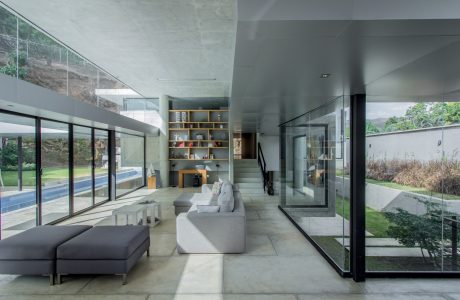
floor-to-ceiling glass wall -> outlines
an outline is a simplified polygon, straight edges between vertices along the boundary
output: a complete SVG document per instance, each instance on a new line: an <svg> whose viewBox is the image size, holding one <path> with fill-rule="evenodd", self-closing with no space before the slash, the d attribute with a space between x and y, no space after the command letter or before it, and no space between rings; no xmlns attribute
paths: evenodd
<svg viewBox="0 0 460 300"><path fill-rule="evenodd" d="M144 137L140 136L116 132L116 192L117 196L123 195L140 187L144 186Z"/></svg>
<svg viewBox="0 0 460 300"><path fill-rule="evenodd" d="M349 110L348 99L340 97L335 100L300 117L281 126L281 207L298 226L344 271L349 270L349 220L350 216L348 167L347 152L347 136L349 132Z"/></svg>
<svg viewBox="0 0 460 300"><path fill-rule="evenodd" d="M35 119L8 114L0 113L0 208L1 214L0 235L0 239L6 238L10 235L22 230L30 228L36 225L37 210L36 191L36 172L35 149Z"/></svg>
<svg viewBox="0 0 460 300"><path fill-rule="evenodd" d="M447 271L456 270L458 250L457 217L460 212L460 162L459 158L460 142L460 103L454 100L444 101L442 95L408 102L369 99L367 103L366 162L366 266L368 271Z"/></svg>
<svg viewBox="0 0 460 300"><path fill-rule="evenodd" d="M109 167L108 154L109 144L108 131L95 129L94 134L94 152L95 180L95 204L105 201L109 199Z"/></svg>
<svg viewBox="0 0 460 300"><path fill-rule="evenodd" d="M92 137L92 128L73 125L73 177L74 192L73 199L73 211L76 212L91 207L93 204L93 160Z"/></svg>
<svg viewBox="0 0 460 300"><path fill-rule="evenodd" d="M42 224L46 224L68 216L70 215L69 186L69 124L45 120L41 120L41 180L42 184L41 201Z"/></svg>

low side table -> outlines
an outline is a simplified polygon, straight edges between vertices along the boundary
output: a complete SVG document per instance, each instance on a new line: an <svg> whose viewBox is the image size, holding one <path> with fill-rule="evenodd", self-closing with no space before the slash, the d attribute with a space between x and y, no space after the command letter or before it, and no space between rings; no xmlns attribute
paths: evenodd
<svg viewBox="0 0 460 300"><path fill-rule="evenodd" d="M160 203L154 200L143 200L139 202L137 202L138 205L142 205L146 207L147 211L147 221L149 226L153 227L160 223L162 215L161 214L161 207Z"/></svg>
<svg viewBox="0 0 460 300"><path fill-rule="evenodd" d="M121 216L126 216L126 223L122 225L138 225L138 217L140 213L142 217L142 225L147 225L147 207L144 205L134 204L132 205L126 205L114 210L112 213L112 218L114 225L119 225L120 217ZM131 217L131 221L133 222L130 222L130 215Z"/></svg>

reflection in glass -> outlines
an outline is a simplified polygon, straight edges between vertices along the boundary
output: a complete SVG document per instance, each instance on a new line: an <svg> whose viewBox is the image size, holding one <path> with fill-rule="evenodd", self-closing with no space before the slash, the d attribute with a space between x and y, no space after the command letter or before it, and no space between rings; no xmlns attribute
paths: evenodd
<svg viewBox="0 0 460 300"><path fill-rule="evenodd" d="M93 205L93 184L92 171L93 165L92 142L91 128L77 126L73 126L74 133L73 134L73 150L74 156L73 160L74 164L74 213L90 207Z"/></svg>
<svg viewBox="0 0 460 300"><path fill-rule="evenodd" d="M17 18L12 14L2 7L0 7L0 74L8 75L13 77L17 77L24 78L25 74L24 61L22 58L20 67L18 71L17 58L17 54L16 50L17 44Z"/></svg>
<svg viewBox="0 0 460 300"><path fill-rule="evenodd" d="M36 216L37 212L36 197L36 172L35 149L35 120L31 118L21 117L14 115L0 113L0 209L1 213L0 236L0 240L14 234L19 230L24 230L32 227L36 225Z"/></svg>
<svg viewBox="0 0 460 300"><path fill-rule="evenodd" d="M144 139L143 137L122 133L116 133L116 193L117 197L127 193L144 185Z"/></svg>
<svg viewBox="0 0 460 300"><path fill-rule="evenodd" d="M94 150L95 160L94 164L96 177L95 178L95 202L96 204L109 199L109 195L108 166L108 154L109 144L108 135L108 131L104 130L95 130L95 139Z"/></svg>
<svg viewBox="0 0 460 300"><path fill-rule="evenodd" d="M41 133L42 143L41 147L42 171L42 224L47 224L54 221L69 215L69 155L68 124L43 120L41 123Z"/></svg>
<svg viewBox="0 0 460 300"><path fill-rule="evenodd" d="M348 103L341 97L333 102L323 106L282 126L280 139L281 149L281 207L337 264L343 270L349 270L349 193L348 162L346 158L346 150L345 134L348 130Z"/></svg>

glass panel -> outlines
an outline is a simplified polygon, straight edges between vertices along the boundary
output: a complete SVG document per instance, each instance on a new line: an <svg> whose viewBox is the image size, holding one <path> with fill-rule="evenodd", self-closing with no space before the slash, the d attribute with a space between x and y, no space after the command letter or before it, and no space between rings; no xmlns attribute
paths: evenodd
<svg viewBox="0 0 460 300"><path fill-rule="evenodd" d="M334 101L282 126L281 131L281 172L282 176L281 185L281 206L302 229L306 233L336 262L339 267L345 270L349 270L349 180L346 169L347 164L346 155L345 133L349 124L348 109L348 102L341 97Z"/></svg>
<svg viewBox="0 0 460 300"><path fill-rule="evenodd" d="M36 198L36 172L35 149L35 120L31 118L19 117L19 116L0 113L0 211L1 209L0 240L21 231L32 227L36 225L36 215L37 211Z"/></svg>
<svg viewBox="0 0 460 300"><path fill-rule="evenodd" d="M109 189L108 180L109 176L108 161L108 154L109 144L108 135L108 131L102 130L95 130L95 145L94 143L95 151L94 149L95 157L95 170L96 174L95 183L95 202L96 204L106 200L109 198Z"/></svg>
<svg viewBox="0 0 460 300"><path fill-rule="evenodd" d="M367 102L366 128L367 132L366 143L367 155L366 194L366 268L371 271L441 271L442 263L442 204L445 197L459 197L454 195L443 195L443 173L444 167L443 154L443 134L445 123L445 105L440 98L429 102Z"/></svg>
<svg viewBox="0 0 460 300"><path fill-rule="evenodd" d="M459 138L460 132L460 94L457 92L446 96L445 97L442 110L444 116L443 141L443 173L442 179L443 201L443 255L442 259L443 265L443 271L460 271L459 258L459 246L460 208L460 142Z"/></svg>
<svg viewBox="0 0 460 300"><path fill-rule="evenodd" d="M74 126L73 144L74 158L74 212L77 212L81 210L93 206L93 192L92 188L93 186L92 171L93 161L91 128L78 126Z"/></svg>
<svg viewBox="0 0 460 300"><path fill-rule="evenodd" d="M97 93L98 97L98 106L113 112L118 113L122 110L123 102L124 97L128 97L133 96L133 91L131 90L119 81L115 79L111 76L100 70L98 74L98 89Z"/></svg>
<svg viewBox="0 0 460 300"><path fill-rule="evenodd" d="M55 91L63 95L67 95L67 50L62 46L44 34L27 23L19 19L19 51L20 73L24 75L20 78L29 82Z"/></svg>
<svg viewBox="0 0 460 300"><path fill-rule="evenodd" d="M41 121L41 130L42 144L41 149L42 171L42 224L46 224L69 215L69 151L68 128L68 124L50 121Z"/></svg>
<svg viewBox="0 0 460 300"><path fill-rule="evenodd" d="M84 102L92 104L97 106L97 98L96 93L98 78L98 69L86 60L80 57L79 55L69 51L68 56L68 95Z"/></svg>
<svg viewBox="0 0 460 300"><path fill-rule="evenodd" d="M13 77L17 77L17 43L17 18L12 14L2 7L0 7L0 73L8 75ZM23 60L21 60L20 75L19 73L20 78L24 78L24 73L25 69Z"/></svg>
<svg viewBox="0 0 460 300"><path fill-rule="evenodd" d="M116 133L116 167L117 165L116 174L116 193L117 197L140 187L144 185L144 178L143 174L144 170L144 138L138 136L122 133Z"/></svg>

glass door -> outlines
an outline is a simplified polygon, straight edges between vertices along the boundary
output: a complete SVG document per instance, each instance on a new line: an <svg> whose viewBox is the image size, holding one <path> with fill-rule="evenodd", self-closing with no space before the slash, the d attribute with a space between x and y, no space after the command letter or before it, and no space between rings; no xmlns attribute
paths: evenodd
<svg viewBox="0 0 460 300"><path fill-rule="evenodd" d="M35 119L10 114L0 113L0 210L1 214L0 233L0 239L4 239L20 230L25 230L37 225L36 175L35 140Z"/></svg>
<svg viewBox="0 0 460 300"><path fill-rule="evenodd" d="M108 131L104 130L95 130L94 134L95 138L94 147L95 164L94 162L95 171L95 204L105 201L109 199L109 160L108 162L109 156L108 152L109 148L109 142Z"/></svg>
<svg viewBox="0 0 460 300"><path fill-rule="evenodd" d="M90 207L93 206L93 161L92 138L92 129L87 127L77 126L73 126L73 152L74 158L73 157L74 194L73 200L74 202L73 207L74 213Z"/></svg>
<svg viewBox="0 0 460 300"><path fill-rule="evenodd" d="M69 181L69 124L44 120L41 123L41 180L42 184L41 189L41 200L42 224L47 224L62 218L69 216L70 212Z"/></svg>

